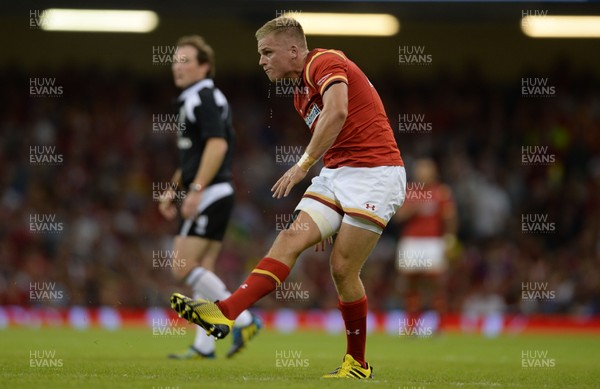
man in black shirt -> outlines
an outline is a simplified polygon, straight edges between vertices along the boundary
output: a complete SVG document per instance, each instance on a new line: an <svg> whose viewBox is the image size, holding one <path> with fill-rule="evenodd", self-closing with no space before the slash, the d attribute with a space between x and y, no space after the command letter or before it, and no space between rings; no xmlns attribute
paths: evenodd
<svg viewBox="0 0 600 389"><path fill-rule="evenodd" d="M234 204L234 188L232 182L232 163L234 136L231 111L227 100L221 91L214 86L214 54L212 48L199 36L186 36L179 39L173 61L172 69L175 85L183 90L177 101L179 106L177 143L180 157L180 167L173 176L172 182L183 189L185 195L180 211L182 218L179 234L175 238L174 249L175 261L179 266L173 266L173 274L192 288L196 297L214 301L227 298L230 294L223 282L214 273L214 265L220 251L224 235ZM243 348L246 341L253 337L261 327L260 320L246 310L236 321L233 344L227 355L231 357ZM170 354L171 358L181 359L198 358L215 358L214 338L207 335L199 326L194 343L183 355ZM173 190L167 190L161 197L159 209L165 218L172 220L177 216L177 209L173 200L177 197Z"/></svg>

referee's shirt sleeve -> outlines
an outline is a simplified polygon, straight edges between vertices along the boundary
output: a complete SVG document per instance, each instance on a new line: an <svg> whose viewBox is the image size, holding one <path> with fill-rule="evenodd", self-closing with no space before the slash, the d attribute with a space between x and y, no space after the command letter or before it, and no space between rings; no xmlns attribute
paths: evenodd
<svg viewBox="0 0 600 389"><path fill-rule="evenodd" d="M200 130L200 139L215 138L213 137L226 138L225 120L223 118L223 111L227 107L217 105L214 94L214 90L207 88L200 91L201 104L195 108L195 112Z"/></svg>

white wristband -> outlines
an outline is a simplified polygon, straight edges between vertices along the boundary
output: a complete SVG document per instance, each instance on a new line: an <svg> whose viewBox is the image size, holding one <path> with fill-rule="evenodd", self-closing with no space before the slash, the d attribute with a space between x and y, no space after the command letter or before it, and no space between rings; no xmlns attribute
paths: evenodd
<svg viewBox="0 0 600 389"><path fill-rule="evenodd" d="M301 169L306 172L318 161L314 158L309 155L309 154L305 152L302 156L297 163L297 166Z"/></svg>

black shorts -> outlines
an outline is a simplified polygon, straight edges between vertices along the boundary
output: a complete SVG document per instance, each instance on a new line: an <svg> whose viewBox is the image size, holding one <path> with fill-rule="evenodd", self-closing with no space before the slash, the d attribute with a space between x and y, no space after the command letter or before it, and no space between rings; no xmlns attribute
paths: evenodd
<svg viewBox="0 0 600 389"><path fill-rule="evenodd" d="M234 206L234 190L232 184L227 182L207 186L202 193L202 197L197 209L197 215L192 219L184 219L181 223L178 236L195 236L205 238L211 240L222 241Z"/></svg>

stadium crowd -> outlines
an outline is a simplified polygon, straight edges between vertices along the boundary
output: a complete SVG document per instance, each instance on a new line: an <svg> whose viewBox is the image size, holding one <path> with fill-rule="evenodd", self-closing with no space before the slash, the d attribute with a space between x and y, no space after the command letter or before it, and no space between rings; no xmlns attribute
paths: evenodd
<svg viewBox="0 0 600 389"><path fill-rule="evenodd" d="M556 92L545 96L523 96L520 78L499 84L488 80L472 67L459 74L439 74L428 81L410 81L393 72L371 78L382 97L411 180L411 163L418 157L431 156L438 162L442 180L453 189L459 216L459 244L452 252L446 287L450 311L497 309L502 312L600 314L600 81L561 62L546 75ZM110 71L74 65L55 73L40 70L39 74L51 74L62 88L60 95L31 95L29 75L10 67L0 72L0 218L0 305L31 305L136 307L167 306L173 283L167 262L154 260L167 254L178 224L167 222L159 215L153 189L168 181L177 164L176 131L160 129L161 115L175 114L173 101L177 94L166 67L162 78L146 78L123 71ZM231 101L237 135L234 166L238 201L216 271L231 289L239 284L262 256L303 192L299 186L288 199L274 200L269 190L281 173L303 153L296 148L308 144L309 132L293 109L292 100L260 75L217 75L216 84ZM363 271L371 310L402 309L403 279L396 269L396 243L403 225L390 224ZM288 280L288 287L306 291L305 298L279 299L274 295L261 301L259 307L335 308L337 300L329 274L327 251L307 251ZM30 299L32 286L63 291L65 297L51 301ZM398 124L402 115L417 115L425 130L403 131ZM534 284L553 294L547 299L525 299L522 292ZM45 153L48 158L36 159L31 156Z"/></svg>

